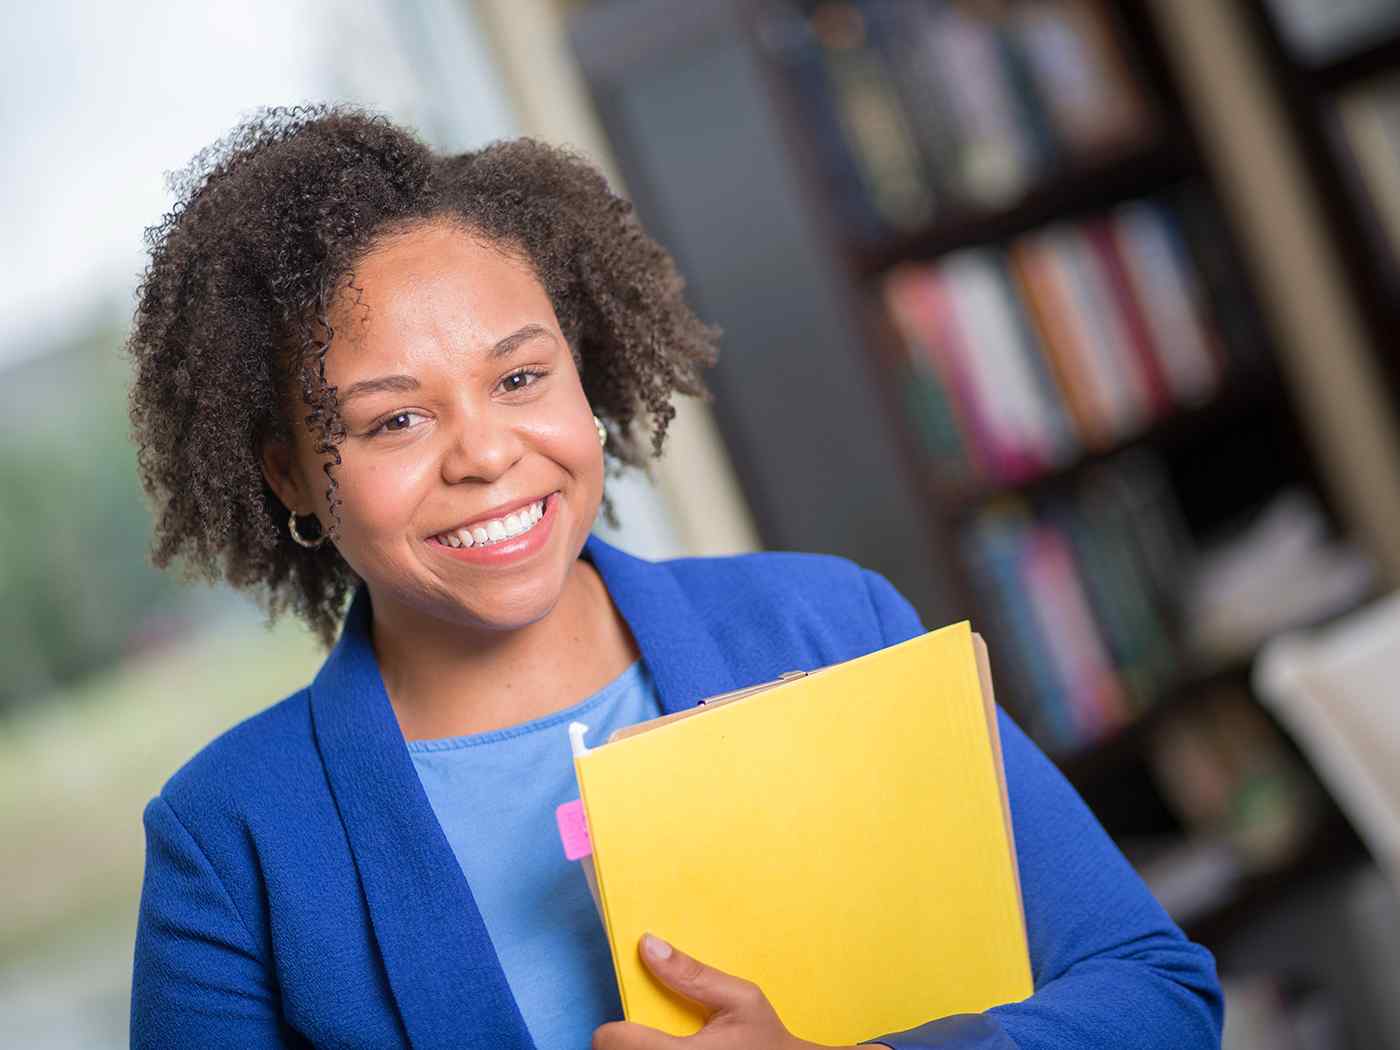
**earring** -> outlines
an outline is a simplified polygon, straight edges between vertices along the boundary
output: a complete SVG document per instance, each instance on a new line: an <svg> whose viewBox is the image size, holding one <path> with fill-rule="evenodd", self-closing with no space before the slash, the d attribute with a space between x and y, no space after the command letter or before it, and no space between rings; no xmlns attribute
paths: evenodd
<svg viewBox="0 0 1400 1050"><path fill-rule="evenodd" d="M314 549L322 545L326 539L326 535L324 531L314 540L308 540L301 536L298 530L296 513L294 511L290 514L288 527L291 536L296 543L305 548Z"/></svg>
<svg viewBox="0 0 1400 1050"><path fill-rule="evenodd" d="M593 417L600 442L601 445L606 445L607 435L606 427L596 414Z"/></svg>

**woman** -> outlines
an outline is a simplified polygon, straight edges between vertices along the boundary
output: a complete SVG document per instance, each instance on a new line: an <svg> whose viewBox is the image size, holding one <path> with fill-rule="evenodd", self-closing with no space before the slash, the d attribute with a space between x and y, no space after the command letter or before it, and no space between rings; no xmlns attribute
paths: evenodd
<svg viewBox="0 0 1400 1050"><path fill-rule="evenodd" d="M643 465L632 425L646 411L659 455L676 391L705 397L698 370L713 361L715 335L687 310L673 265L594 170L566 153L524 140L444 158L381 118L339 108L263 112L196 161L176 209L155 230L129 347L137 367L131 409L144 483L157 505L155 561L179 558L261 596L272 614L291 609L335 645L312 684L217 738L174 775L145 811L148 854L134 958L133 1047L559 1047L790 1050L815 1046L788 1033L759 987L646 937L640 951L659 980L710 1009L706 1027L683 1041L622 1020L606 943L583 882L559 852L551 810L576 792L559 730L585 710L596 735L792 669L842 661L923 633L917 614L884 578L840 558L786 552L653 563L629 556L589 533L604 496L604 456ZM1003 714L1001 728L1036 990L1029 1000L877 1038L895 1048L1206 1047L1219 1045L1221 1002L1210 955L1181 936L1067 784Z"/></svg>

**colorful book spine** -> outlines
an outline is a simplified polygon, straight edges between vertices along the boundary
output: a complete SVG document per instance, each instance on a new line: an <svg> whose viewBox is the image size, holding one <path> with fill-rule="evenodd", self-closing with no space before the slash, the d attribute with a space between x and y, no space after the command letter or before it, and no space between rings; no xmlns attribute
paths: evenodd
<svg viewBox="0 0 1400 1050"><path fill-rule="evenodd" d="M1147 402L1154 417L1160 417L1171 411L1173 399L1171 387L1153 342L1151 330L1141 305L1133 291L1130 278L1112 231L1107 222L1100 218L1084 223L1083 233L1111 297L1110 310L1122 321L1117 335L1124 341L1120 345L1126 347L1143 385Z"/></svg>
<svg viewBox="0 0 1400 1050"><path fill-rule="evenodd" d="M969 249L947 256L937 270L945 282L963 334L969 364L976 378L980 400L992 422L998 478L1010 481L1025 480L1044 472L1055 460L1055 425L1052 406L1045 399L1029 356L1033 349L1025 345L999 273L999 262L994 254L980 249Z"/></svg>
<svg viewBox="0 0 1400 1050"><path fill-rule="evenodd" d="M1177 209L1155 199L1119 206L1110 213L1072 223L1064 222L1014 238L1006 247L970 247L949 252L933 263L904 263L885 278L885 302L912 354L922 355L928 365L920 377L937 376L943 384L943 396L956 420L971 471L995 483L1014 485L1042 476L1087 450L1102 453L1126 442L1177 409L1197 404L1217 390L1223 374L1219 335L1207 297L1206 278L1197 272Z"/></svg>
<svg viewBox="0 0 1400 1050"><path fill-rule="evenodd" d="M1136 456L1125 456L1099 467L1079 486L1035 508L1023 501L1001 502L975 516L964 531L960 546L974 588L996 629L990 632L1000 643L999 665L1016 669L1010 693L1020 699L1017 709L1029 712L1028 726L1045 747L1060 757L1083 749L1136 717L1177 683L1178 649L1174 640L1175 603L1161 597L1147 553L1156 544L1139 519L1146 508L1156 505L1168 519L1174 514L1160 502L1171 495L1157 491L1159 477ZM1177 591L1186 577L1189 563L1178 558L1174 567Z"/></svg>
<svg viewBox="0 0 1400 1050"><path fill-rule="evenodd" d="M1027 724L1027 730L1053 754L1066 754L1078 748L1084 739L1076 724L1069 698L1069 684L1053 659L1048 642L1035 615L1024 582L1023 565L1028 522L1023 512L1002 510L982 515L962 536L962 553L984 606L990 615L988 635L995 641L999 669L1013 680L1009 698Z"/></svg>
<svg viewBox="0 0 1400 1050"><path fill-rule="evenodd" d="M1060 466L1073 460L1082 450L1070 409L1052 368L1049 351L1013 272L1013 265L1005 251L997 253L998 264L994 270L1000 289L1000 294L1016 332L1016 341L1023 351L1042 405L1046 413L1046 439L1051 466Z"/></svg>
<svg viewBox="0 0 1400 1050"><path fill-rule="evenodd" d="M956 207L959 192L956 181L956 160L963 147L962 132L948 104L948 94L935 44L941 12L939 3L910 3L905 0L864 0L856 5L865 18L868 37L886 59L898 97L912 129L933 198L935 214Z"/></svg>
<svg viewBox="0 0 1400 1050"><path fill-rule="evenodd" d="M1078 328L1080 340L1091 363L1090 368L1103 411L1109 420L1113 440L1118 441L1140 432L1152 417L1151 394L1145 379L1128 347L1129 340L1097 259L1078 225L1055 230L1055 247L1064 280L1075 305L1072 315Z"/></svg>
<svg viewBox="0 0 1400 1050"><path fill-rule="evenodd" d="M958 158L957 182L964 200L976 207L1002 207L1026 191L1035 168L1033 146L1025 141L1017 125L1015 97L1001 74L1001 61L995 31L988 22L954 5L945 6L934 41L948 94L948 104L960 127L962 149Z"/></svg>
<svg viewBox="0 0 1400 1050"><path fill-rule="evenodd" d="M1176 401L1187 405L1201 403L1216 391L1221 375L1220 354L1207 321L1203 291L1194 276L1194 269L1173 215L1167 207L1154 201L1133 201L1115 208L1112 218L1120 252L1137 300L1142 304L1161 362Z"/></svg>
<svg viewBox="0 0 1400 1050"><path fill-rule="evenodd" d="M1061 0L1055 3L1014 4L1009 16L1044 109L1048 112L1063 151L1071 156L1089 154L1129 142L1146 140L1155 133L1152 111L1127 69L1118 37L1100 16L1098 0Z"/></svg>
<svg viewBox="0 0 1400 1050"><path fill-rule="evenodd" d="M851 3L825 3L811 18L824 60L837 117L873 206L891 229L911 231L927 224L933 215L934 198L910 124L882 55L869 43L861 11Z"/></svg>
<svg viewBox="0 0 1400 1050"><path fill-rule="evenodd" d="M873 244L886 234L887 227L871 203L861 172L852 154L834 104L833 91L817 37L808 20L795 14L775 15L764 22L761 40L790 84L800 116L826 180L839 221L854 241Z"/></svg>
<svg viewBox="0 0 1400 1050"><path fill-rule="evenodd" d="M1026 575L1032 603L1055 658L1071 685L1069 697L1083 741L1090 741L1103 736L1128 720L1130 716L1123 688L1086 599L1068 543L1059 531L1043 523L1032 530L1027 556Z"/></svg>
<svg viewBox="0 0 1400 1050"><path fill-rule="evenodd" d="M1163 692L1170 682L1175 663L1161 658L1169 653L1169 642L1160 616L1155 608L1152 588L1135 559L1120 508L1087 485L1071 500L1060 500L1046 510L1047 519L1068 538L1082 582L1112 660L1124 684L1133 711L1141 712Z"/></svg>
<svg viewBox="0 0 1400 1050"><path fill-rule="evenodd" d="M936 273L927 268L907 265L895 268L885 279L884 291L887 308L904 340L907 352L920 358L929 371L939 377L953 410L971 473L987 477L995 471L995 456L991 450L990 426L981 408L980 397L958 346L961 336L947 296L940 285Z"/></svg>
<svg viewBox="0 0 1400 1050"><path fill-rule="evenodd" d="M1039 235L1021 237L1009 247L1008 256L1012 274L1040 337L1040 343L1082 444L1091 449L1105 448L1112 442L1108 422L1101 414L1093 397L1088 372L1090 365L1079 349L1069 313L1072 305L1065 296L1050 262L1050 247Z"/></svg>
<svg viewBox="0 0 1400 1050"><path fill-rule="evenodd" d="M978 5L937 0L835 0L810 7L806 14L774 12L763 19L761 37L790 77L843 213L858 240L917 229L943 214L1005 207L1021 198L1035 183L1130 142L1147 143L1157 134L1156 114L1129 71L1123 40L1094 0L1048 0L1036 4Z"/></svg>

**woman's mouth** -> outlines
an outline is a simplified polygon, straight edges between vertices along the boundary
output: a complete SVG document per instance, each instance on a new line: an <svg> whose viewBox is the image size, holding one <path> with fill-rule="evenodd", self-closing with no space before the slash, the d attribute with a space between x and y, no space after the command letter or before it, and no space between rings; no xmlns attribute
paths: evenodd
<svg viewBox="0 0 1400 1050"><path fill-rule="evenodd" d="M428 539L429 545L444 552L475 561L521 556L539 548L547 538L556 515L558 495L556 491L507 515L440 533Z"/></svg>

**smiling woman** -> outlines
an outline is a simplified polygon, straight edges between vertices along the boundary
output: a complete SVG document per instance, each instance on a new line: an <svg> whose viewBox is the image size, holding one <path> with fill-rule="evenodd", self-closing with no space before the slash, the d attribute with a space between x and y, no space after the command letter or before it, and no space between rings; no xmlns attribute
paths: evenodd
<svg viewBox="0 0 1400 1050"><path fill-rule="evenodd" d="M324 381L335 391L343 431L334 492L321 485L325 455L306 430L294 430L291 441L267 441L261 450L266 481L290 514L332 521L335 551L373 597L375 646L395 710L408 738L487 730L559 707L559 685L571 682L586 695L616 677L636 658L635 645L608 611L592 569L578 557L599 509L604 474L600 427L549 298L523 255L490 242L451 217L438 217L382 235L355 265L354 296L342 295L327 313L333 337L324 361ZM562 678L556 663L531 657L546 652L564 659L570 673ZM481 699L482 692L510 700L500 706Z"/></svg>
<svg viewBox="0 0 1400 1050"><path fill-rule="evenodd" d="M845 661L923 632L917 613L884 578L837 556L781 552L649 562L612 547L590 532L605 497L605 451L621 464L646 462L633 426L645 415L659 456L676 393L707 396L698 372L714 359L716 334L687 308L675 266L593 168L566 152L524 139L444 158L381 118L343 107L265 111L201 156L184 177L181 202L147 237L151 252L128 348L137 368L130 409L143 481L156 506L155 561L183 560L304 618L332 648L311 684L207 744L146 807L147 860L134 953L132 1047L665 1048L675 1037L624 1021L606 938L585 884L558 846L553 812L577 793L566 726L585 712L596 737L787 671ZM998 714L1036 990L1030 999L872 1039L897 1050L1106 1047L1202 1048L1219 1044L1220 998L1209 954L1182 937L1068 785L1003 712ZM811 1050L755 985L649 937L642 956L659 982L709 1008L696 1050Z"/></svg>
<svg viewBox="0 0 1400 1050"><path fill-rule="evenodd" d="M545 383L573 390L576 428L598 415L608 430L607 450L621 464L641 465L646 456L634 431L639 415L650 414L653 455L660 455L676 392L708 398L698 371L714 361L716 332L698 321L681 298L683 284L667 254L640 230L629 204L611 193L599 173L571 153L528 140L504 142L470 153L441 157L388 121L349 107L264 111L201 154L175 182L181 201L146 237L151 250L129 347L137 367L131 407L144 484L158 504L155 562L162 567L181 556L212 579L221 576L262 596L273 615L287 608L305 617L330 644L359 570L341 542L323 544L309 557L286 527L292 510L318 519L296 524L301 536L339 538L344 453L371 449L342 413L369 405L383 416L392 394L428 380L398 366L423 351L422 333L404 325L421 304L435 303L440 315L467 278L417 266L436 244L457 244L459 261L470 262L475 304L494 298L497 283L512 291L519 323L493 332L468 309L446 318L437 343L460 377L471 362L476 380L521 350L554 341L564 356ZM273 491L264 453L295 445L305 471L299 491ZM504 407L539 379L515 364L493 404ZM593 509L579 503L575 525L587 532ZM366 354L393 367L376 370L360 363ZM454 422L481 405L458 404ZM395 279L411 292L398 307L397 287ZM494 501L526 493L487 491ZM391 433L405 424L376 418ZM377 385L392 373L397 391ZM520 300L522 283L535 299Z"/></svg>

